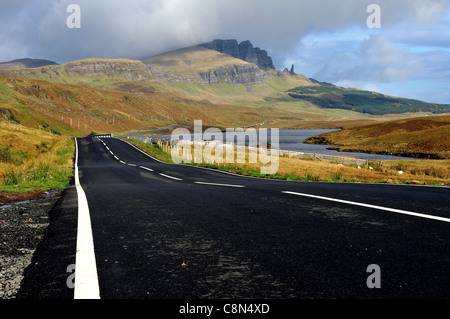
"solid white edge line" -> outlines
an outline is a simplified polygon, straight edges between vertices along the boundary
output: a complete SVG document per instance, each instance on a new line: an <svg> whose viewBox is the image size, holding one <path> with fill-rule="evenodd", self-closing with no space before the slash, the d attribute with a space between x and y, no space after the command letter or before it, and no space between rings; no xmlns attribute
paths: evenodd
<svg viewBox="0 0 450 319"><path fill-rule="evenodd" d="M158 174L164 177L180 181L182 181L182 179L171 176L170 176L162 173Z"/></svg>
<svg viewBox="0 0 450 319"><path fill-rule="evenodd" d="M402 214L407 215L424 218L441 221L450 223L450 219L442 217L417 213L409 211L397 209L390 208L374 205L356 202L338 199L320 196L308 194L294 192L288 191L283 191L283 193L288 194L319 199L347 204L364 207L370 208Z"/></svg>
<svg viewBox="0 0 450 319"><path fill-rule="evenodd" d="M92 232L89 209L87 199L79 180L78 163L78 145L76 137L75 139L76 149L75 172L75 182L78 198L78 220L77 237L76 260L75 274L74 297L76 299L100 299L100 295L95 255Z"/></svg>
<svg viewBox="0 0 450 319"><path fill-rule="evenodd" d="M232 187L239 188L245 188L245 186L240 185L224 184L216 183L200 182L195 182L195 184L209 185L214 186Z"/></svg>

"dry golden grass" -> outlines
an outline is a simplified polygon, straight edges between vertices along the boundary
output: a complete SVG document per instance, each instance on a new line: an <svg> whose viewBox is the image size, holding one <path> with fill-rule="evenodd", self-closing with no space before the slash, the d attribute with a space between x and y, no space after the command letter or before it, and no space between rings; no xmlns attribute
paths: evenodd
<svg viewBox="0 0 450 319"><path fill-rule="evenodd" d="M0 159L0 191L7 192L31 192L40 190L61 189L65 187L72 175L74 147L73 141L69 137L63 136L55 135L47 131L32 129L16 124L0 122L0 148L3 155Z"/></svg>
<svg viewBox="0 0 450 319"><path fill-rule="evenodd" d="M320 135L329 145L339 145L340 151L355 151L396 155L404 155L409 157L450 159L450 116L430 116L427 117L404 119L361 126L346 129L336 132L327 133Z"/></svg>
<svg viewBox="0 0 450 319"><path fill-rule="evenodd" d="M287 156L278 156L277 171L273 174L261 174L261 168L270 167L276 161L273 159L269 161L266 157L261 164L261 156L251 157L247 149L245 153L245 159L241 162L238 161L238 152L234 152L233 162L227 161L226 152L223 153L222 163L213 162L209 157L204 157L202 163L198 163L194 156L194 147L191 148L191 163L204 165L240 174L257 176L261 177L294 180L321 181L349 182L392 183L418 184L429 185L450 186L450 160L407 160L369 161L367 165L360 166L354 165L345 165L335 162L327 162L319 159L305 158L295 158ZM206 152L215 156L214 150ZM201 151L205 155L205 147ZM167 152L171 150L162 148Z"/></svg>

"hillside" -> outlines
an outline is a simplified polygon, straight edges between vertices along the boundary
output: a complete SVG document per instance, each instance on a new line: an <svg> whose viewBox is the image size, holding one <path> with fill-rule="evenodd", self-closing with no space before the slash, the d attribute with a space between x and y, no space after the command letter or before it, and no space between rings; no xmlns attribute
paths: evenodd
<svg viewBox="0 0 450 319"><path fill-rule="evenodd" d="M93 132L103 132L122 133L130 131L145 130L167 127L191 127L196 119L202 119L205 126L212 126L221 128L253 125L260 122L262 118L267 122L278 121L303 121L299 115L293 113L268 109L259 110L252 106L219 104L212 104L206 101L183 100L178 102L171 99L161 99L154 95L144 94L131 94L123 92L107 91L69 84L52 83L46 81L4 77L0 77L0 120L17 123L33 128L38 128L60 134L75 136L83 136Z"/></svg>
<svg viewBox="0 0 450 319"><path fill-rule="evenodd" d="M29 128L24 126L0 121L0 206L4 203L11 201L28 199L40 194L42 191L54 189L62 190L68 183L73 171L73 156L75 148L72 140L67 136L60 136L47 131Z"/></svg>
<svg viewBox="0 0 450 319"><path fill-rule="evenodd" d="M57 63L52 61L40 59L35 59L26 58L22 59L17 59L12 61L0 63L0 69L16 69L29 68L33 68L51 65L57 65Z"/></svg>
<svg viewBox="0 0 450 319"><path fill-rule="evenodd" d="M155 78L151 70L140 61L125 59L91 59L73 61L60 65L50 65L41 67L14 69L0 69L0 76L42 80L57 83L71 84L90 87L105 90L116 90L122 86L129 87L129 84L133 84L132 89L141 92L155 93L161 85Z"/></svg>
<svg viewBox="0 0 450 319"><path fill-rule="evenodd" d="M172 83L183 82L190 82L196 84L231 83L236 83L260 86L264 86L265 83L262 71L254 64L243 61L221 53L198 46L194 46L143 59L142 62L153 70L163 79Z"/></svg>
<svg viewBox="0 0 450 319"><path fill-rule="evenodd" d="M445 159L450 159L450 116L431 116L419 118L405 119L361 126L324 134L308 139L303 142L330 145L339 145L331 148L341 151L348 151L407 156L418 158Z"/></svg>
<svg viewBox="0 0 450 319"><path fill-rule="evenodd" d="M450 106L392 97L376 93L353 89L346 89L312 79L288 70L282 71L272 68L270 56L263 50L255 48L248 40L238 44L236 40L216 40L214 41L145 58L141 60L117 59L89 59L74 61L60 65L48 65L40 67L0 69L0 76L46 81L51 83L66 84L112 92L119 92L133 97L166 101L162 104L201 105L203 114L222 108L241 110L245 113L248 106L252 108L254 123L266 123L282 128L316 127L319 122L324 128L335 127L338 122L345 126L345 121L371 120L395 116L400 118L435 113L450 112ZM162 124L152 120L148 126Z"/></svg>
<svg viewBox="0 0 450 319"><path fill-rule="evenodd" d="M211 49L198 45L150 57L142 60L156 74L160 74L159 80L166 83L176 91L170 92L194 100L207 100L213 103L222 103L234 105L249 105L261 108L270 108L273 112L286 111L299 114L306 120L329 119L330 115L324 116L318 108L305 108L287 95L286 91L291 88L306 85L316 85L304 75L295 75L275 69L262 70L257 65ZM342 115L335 117L342 119Z"/></svg>
<svg viewBox="0 0 450 319"><path fill-rule="evenodd" d="M306 86L298 87L288 90L289 95L295 99L303 100L323 108L348 110L375 115L396 114L420 112L443 113L450 112L450 105L428 103L421 101L396 97L392 97L377 93L355 89L347 89L324 83L313 86Z"/></svg>

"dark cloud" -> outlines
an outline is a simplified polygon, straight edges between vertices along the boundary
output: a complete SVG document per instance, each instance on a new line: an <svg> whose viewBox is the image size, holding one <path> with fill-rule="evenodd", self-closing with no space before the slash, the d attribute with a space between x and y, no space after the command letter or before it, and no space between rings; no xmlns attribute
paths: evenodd
<svg viewBox="0 0 450 319"><path fill-rule="evenodd" d="M291 62L295 62L297 71L301 72L303 67L313 75L322 76L324 81L356 81L363 77L376 81L407 80L423 66L440 59L435 56L421 56L397 45L414 46L430 45L448 49L450 36L448 29L449 11L447 0L321 0L315 1L301 0L73 0L0 0L0 62L25 57L50 59L60 63L89 57L108 58L128 58L137 59L219 38L234 38L239 41L250 40L254 45L267 50L278 68L290 67ZM366 25L367 5L375 3L381 7L382 30L369 30ZM66 27L67 6L74 3L81 7L81 29L70 29ZM355 38L335 41L342 32L348 35L350 30L355 30ZM317 45L304 41L310 37L315 38ZM333 44L328 46L323 41L329 41ZM447 74L445 69L438 74ZM446 56L440 60L448 61Z"/></svg>
<svg viewBox="0 0 450 319"><path fill-rule="evenodd" d="M315 1L281 0L277 1L267 0L127 0L61 0L57 1L45 0L28 1L24 0L1 0L0 11L8 19L2 19L0 35L3 45L11 48L0 53L0 59L11 58L15 50L22 52L27 46L29 55L50 58L63 62L72 59L92 56L103 57L124 57L137 58L151 55L172 49L218 38L236 38L240 40L250 40L260 47L273 51L275 55L292 50L302 36L314 31L332 31L352 25L364 25L368 15L366 11L367 5L374 1L358 0L323 0ZM423 7L423 0L400 0L394 1L378 1L383 11L383 24L396 23L410 19L426 19L440 10L439 1L424 13L417 8ZM82 12L82 29L67 29L65 22L68 16L66 9L71 2L80 5Z"/></svg>

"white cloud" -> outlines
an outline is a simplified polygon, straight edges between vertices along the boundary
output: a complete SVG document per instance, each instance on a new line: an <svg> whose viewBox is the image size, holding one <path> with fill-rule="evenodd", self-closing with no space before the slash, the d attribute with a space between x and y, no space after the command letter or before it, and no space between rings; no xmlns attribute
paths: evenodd
<svg viewBox="0 0 450 319"><path fill-rule="evenodd" d="M69 32L65 26L65 21L67 17L66 8L74 0L49 0L21 1L1 0L0 12L8 12L10 19L1 19L0 30L10 30L12 25L21 25L10 34L10 38L16 38L31 46L30 50L55 59L64 59L65 55L81 58L85 55L100 56L119 56L142 57L182 46L191 45L221 37L237 38L241 40L249 40L277 55L293 49L300 38L311 32L331 32L351 26L365 26L367 16L366 7L374 1L366 0L321 0L317 1L297 0L156 0L79 0L75 2L82 8L82 29ZM383 26L411 20L429 20L443 11L443 1L429 0L424 4L422 0L377 0L382 9ZM0 59L5 58L0 49ZM28 18L16 20L24 15Z"/></svg>
<svg viewBox="0 0 450 319"><path fill-rule="evenodd" d="M414 3L414 8L416 15L417 19L423 21L428 22L433 21L434 18L441 13L444 12L445 8L446 1L442 0L422 0Z"/></svg>
<svg viewBox="0 0 450 319"><path fill-rule="evenodd" d="M249 40L255 45L267 50L278 68L290 67L295 62L296 71L328 82L349 81L354 83L373 84L389 81L405 81L419 77L437 77L448 80L448 52L440 50L435 51L423 50L425 45L448 49L450 41L450 8L448 0L320 0L314 1L300 0L96 0L0 0L0 62L22 57L45 58L61 63L76 59L90 57L125 57L137 59L174 49L220 38L235 38L240 41ZM66 28L67 6L75 2L81 6L82 29L70 29ZM377 30L367 29L366 22L368 15L366 8L371 2L381 6L382 29Z"/></svg>

